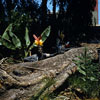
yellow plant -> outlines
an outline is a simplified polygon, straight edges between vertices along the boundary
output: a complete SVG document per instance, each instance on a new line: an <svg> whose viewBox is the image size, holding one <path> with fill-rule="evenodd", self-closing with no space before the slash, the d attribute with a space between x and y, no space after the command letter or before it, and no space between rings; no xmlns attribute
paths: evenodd
<svg viewBox="0 0 100 100"><path fill-rule="evenodd" d="M40 40L35 40L35 45L39 46L43 46L43 42L40 38Z"/></svg>

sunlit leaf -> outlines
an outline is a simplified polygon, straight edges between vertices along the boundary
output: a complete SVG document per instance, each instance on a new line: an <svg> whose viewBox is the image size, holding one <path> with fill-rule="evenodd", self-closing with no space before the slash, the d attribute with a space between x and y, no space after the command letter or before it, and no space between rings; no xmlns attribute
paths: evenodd
<svg viewBox="0 0 100 100"><path fill-rule="evenodd" d="M43 43L45 41L50 34L51 27L49 26L42 32L41 36Z"/></svg>
<svg viewBox="0 0 100 100"><path fill-rule="evenodd" d="M11 32L12 28L12 24L10 24L6 29L3 34L2 37L4 39L10 41L10 38L8 33Z"/></svg>
<svg viewBox="0 0 100 100"><path fill-rule="evenodd" d="M86 76L86 72L82 70L82 69L78 67L78 71L82 74Z"/></svg>
<svg viewBox="0 0 100 100"><path fill-rule="evenodd" d="M26 26L25 34L25 38L24 36L26 43L27 48L29 46L31 42L30 41L29 35L29 31L27 27Z"/></svg>

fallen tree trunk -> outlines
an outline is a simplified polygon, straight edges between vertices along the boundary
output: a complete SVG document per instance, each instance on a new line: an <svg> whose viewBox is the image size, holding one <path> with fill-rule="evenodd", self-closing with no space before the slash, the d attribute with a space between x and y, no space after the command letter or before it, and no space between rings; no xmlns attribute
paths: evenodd
<svg viewBox="0 0 100 100"><path fill-rule="evenodd" d="M36 96L37 96L37 92L38 94L43 89L45 90L43 94L44 96L48 91L49 88L49 93L53 92L55 90L64 83L67 78L77 70L77 67L73 61L74 59L78 60L78 57L76 56L80 56L84 51L84 48L82 47L79 48L75 48L65 52L64 54L60 54L53 57L36 62L32 62L22 63L6 66L2 64L0 66L0 100L30 100L30 99L33 95ZM92 58L93 59L97 59L97 52L95 48L88 48L88 54L89 52ZM51 83L51 84L48 83L52 82ZM52 80L47 80L50 79Z"/></svg>

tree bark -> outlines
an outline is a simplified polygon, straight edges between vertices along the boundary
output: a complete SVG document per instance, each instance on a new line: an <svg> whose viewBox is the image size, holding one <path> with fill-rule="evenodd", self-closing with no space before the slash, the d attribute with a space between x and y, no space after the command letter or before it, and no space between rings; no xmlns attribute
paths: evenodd
<svg viewBox="0 0 100 100"><path fill-rule="evenodd" d="M77 70L77 67L73 61L74 59L78 60L78 57L76 56L80 56L84 51L84 47L79 47L81 48L75 48L65 52L64 54L60 54L53 57L51 57L47 59L41 60L37 62L32 62L22 63L11 65L6 65L0 64L0 100L31 100L29 99L33 96L35 96L44 88L45 88L43 94L44 95L48 92L50 93L57 89L59 86L63 85L63 84L67 78ZM88 52L89 52L92 58L93 59L97 59L97 50L94 48L88 48ZM51 82L53 83L49 84L47 84L50 83ZM51 81L55 81L53 82ZM47 85L47 88L46 86Z"/></svg>

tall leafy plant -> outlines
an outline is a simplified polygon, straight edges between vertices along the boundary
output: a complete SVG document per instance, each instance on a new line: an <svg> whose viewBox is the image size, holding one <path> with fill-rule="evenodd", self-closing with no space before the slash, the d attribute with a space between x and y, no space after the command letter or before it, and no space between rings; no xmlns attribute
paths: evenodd
<svg viewBox="0 0 100 100"><path fill-rule="evenodd" d="M49 25L42 33L38 38L36 35L33 35L33 36L35 40L36 41L34 41L32 46L30 46L29 50L33 49L31 48L35 46L35 47L42 46L45 41L46 41L47 37L49 37L51 28ZM42 44L41 45L41 43L42 43Z"/></svg>
<svg viewBox="0 0 100 100"><path fill-rule="evenodd" d="M35 34L33 36L35 40L31 46L29 47L28 52L30 52L31 51L33 47L38 47L37 53L41 56L40 59L43 55L43 51L42 48L44 43L49 36L50 34L51 27L49 25L42 33L38 38Z"/></svg>
<svg viewBox="0 0 100 100"><path fill-rule="evenodd" d="M88 54L88 49L86 48L85 47L84 51L81 56L77 57L80 59L78 60L73 61L75 62L77 66L77 70L76 74L75 74L71 77L70 77L68 81L69 83L72 87L72 88L77 89L75 88L80 88L87 97L100 97L100 83L99 85L100 80L99 77L100 79L99 64L97 63L92 62L92 59L89 53Z"/></svg>
<svg viewBox="0 0 100 100"><path fill-rule="evenodd" d="M28 46L30 45L29 32L27 26L25 29L25 35L23 39L25 40L25 46L23 47L21 40L18 38L18 36L13 33L13 24L10 24L6 29L3 34L4 35L0 36L0 45L2 45L11 50L16 51L16 50L19 51L23 51L22 49L24 48L24 52L23 54L22 52L22 57L24 53L24 56L26 56Z"/></svg>
<svg viewBox="0 0 100 100"><path fill-rule="evenodd" d="M38 46L34 40L33 44L32 45L29 37L29 31L27 27L25 29L25 36L22 38L25 40L25 44L23 45L21 44L23 44L19 38L18 36L13 33L13 24L10 24L6 29L3 34L4 35L0 36L0 45L2 45L11 50L16 50L16 49L20 51L21 51L25 52L21 54L24 54L24 57L28 56L30 52L32 49L33 48L37 46ZM46 28L41 35L42 36L40 36L43 42L44 44L44 42L50 34L50 26Z"/></svg>

